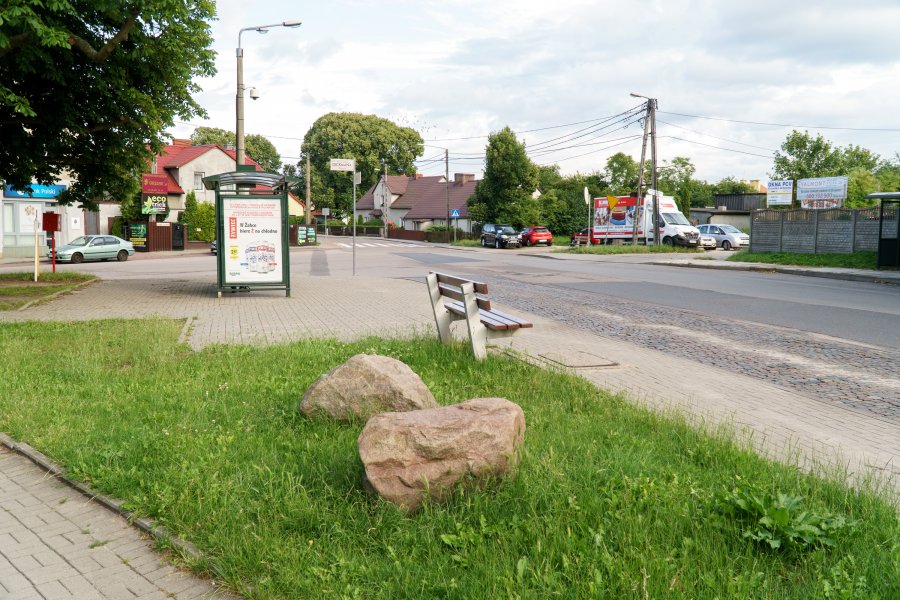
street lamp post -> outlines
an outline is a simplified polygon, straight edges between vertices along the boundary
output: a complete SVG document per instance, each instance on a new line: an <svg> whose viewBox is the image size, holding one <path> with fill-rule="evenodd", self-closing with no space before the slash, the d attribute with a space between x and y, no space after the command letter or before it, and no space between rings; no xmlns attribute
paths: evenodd
<svg viewBox="0 0 900 600"><path fill-rule="evenodd" d="M284 21L280 23L248 27L239 30L238 45L236 50L237 64L236 116L236 170L239 170L240 166L244 164L245 153L244 146L244 108L243 95L244 91L243 76L243 51L241 45L241 37L243 32L248 31L256 31L262 34L267 33L270 28L277 27L295 28L301 25L302 21Z"/></svg>
<svg viewBox="0 0 900 600"><path fill-rule="evenodd" d="M659 200L657 186L657 164L656 141L655 114L657 107L657 99L631 92L631 97L644 98L647 100L647 114L645 124L645 129L639 176L639 184L637 204L640 205L641 201L644 157L646 146L647 127L649 123L651 146L651 166L652 172L651 176L652 188L654 192L653 203L653 221L654 245L659 245ZM634 235L633 239L636 241L637 221L635 221ZM637 217L637 206L636 211L635 217Z"/></svg>

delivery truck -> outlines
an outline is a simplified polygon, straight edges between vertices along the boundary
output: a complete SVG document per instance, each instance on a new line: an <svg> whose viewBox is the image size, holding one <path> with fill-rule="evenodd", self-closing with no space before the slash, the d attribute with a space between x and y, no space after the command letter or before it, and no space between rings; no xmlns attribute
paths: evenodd
<svg viewBox="0 0 900 600"><path fill-rule="evenodd" d="M700 233L679 210L674 198L649 190L639 207L637 196L627 196L594 198L594 209L592 229L590 239L591 244L600 243L629 242L633 240L635 217L638 221L637 238L639 243L654 244L653 211L654 198L659 198L659 234L662 244L690 247L699 247Z"/></svg>

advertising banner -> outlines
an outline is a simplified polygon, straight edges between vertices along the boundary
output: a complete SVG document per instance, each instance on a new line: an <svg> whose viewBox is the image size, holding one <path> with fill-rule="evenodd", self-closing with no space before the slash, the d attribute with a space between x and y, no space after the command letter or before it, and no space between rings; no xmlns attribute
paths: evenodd
<svg viewBox="0 0 900 600"><path fill-rule="evenodd" d="M142 194L167 196L168 192L168 177L164 174L142 174Z"/></svg>
<svg viewBox="0 0 900 600"><path fill-rule="evenodd" d="M143 193L142 196L142 200L141 213L149 215L152 214L164 214L168 211L167 200L167 196Z"/></svg>
<svg viewBox="0 0 900 600"><path fill-rule="evenodd" d="M4 195L8 198L38 198L45 199L56 198L68 186L62 185L41 185L32 183L30 187L31 189L31 194L26 190L18 190L7 184L4 187Z"/></svg>
<svg viewBox="0 0 900 600"><path fill-rule="evenodd" d="M821 209L840 208L847 196L848 176L802 179L797 180L797 198L803 209Z"/></svg>
<svg viewBox="0 0 900 600"><path fill-rule="evenodd" d="M594 198L594 208L593 229L596 236L631 234L633 230L633 220L637 198L632 196L624 196L620 197L608 196L606 198Z"/></svg>
<svg viewBox="0 0 900 600"><path fill-rule="evenodd" d="M790 206L792 203L793 189L793 180L775 180L767 182L767 206Z"/></svg>
<svg viewBox="0 0 900 600"><path fill-rule="evenodd" d="M146 222L133 222L129 224L129 241L133 244L135 251L148 251L147 234L148 226Z"/></svg>
<svg viewBox="0 0 900 600"><path fill-rule="evenodd" d="M37 230L36 225L36 221L41 218L42 210L42 205L35 203L18 203L19 219L19 233L26 234L34 234Z"/></svg>
<svg viewBox="0 0 900 600"><path fill-rule="evenodd" d="M219 252L223 254L224 262L224 284L229 285L252 283L279 283L284 281L282 235L282 202L279 196L223 196L222 200L225 239L220 243Z"/></svg>

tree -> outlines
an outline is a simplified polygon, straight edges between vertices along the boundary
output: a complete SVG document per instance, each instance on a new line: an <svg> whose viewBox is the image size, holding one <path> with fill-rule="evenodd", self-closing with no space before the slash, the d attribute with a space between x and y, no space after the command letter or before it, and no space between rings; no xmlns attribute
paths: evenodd
<svg viewBox="0 0 900 600"><path fill-rule="evenodd" d="M245 136L245 148L247 156L258 163L266 171L278 173L282 167L280 155L275 147L267 138L258 134L250 134ZM193 145L217 144L224 147L228 146L234 148L236 144L236 138L234 132L219 128L203 127L196 127L190 138Z"/></svg>
<svg viewBox="0 0 900 600"><path fill-rule="evenodd" d="M606 164L605 177L609 183L609 190L612 195L626 195L637 191L639 164L631 157L622 152L618 152L608 158Z"/></svg>
<svg viewBox="0 0 900 600"><path fill-rule="evenodd" d="M399 126L388 119L355 113L329 113L316 120L304 137L302 148L303 158L300 169L305 169L305 156L309 154L312 174L311 183L312 201L317 208L328 207L340 214L352 214L352 179L350 173L330 171L330 158L353 158L361 175L361 189L365 190L375 184L382 173L382 159L389 175L415 175L414 159L422 154L424 149L422 137L414 129Z"/></svg>
<svg viewBox="0 0 900 600"><path fill-rule="evenodd" d="M689 217L694 185L693 176L696 169L688 157L674 157L671 162L661 167L658 174L658 187L665 193L675 196L678 206L682 213Z"/></svg>
<svg viewBox="0 0 900 600"><path fill-rule="evenodd" d="M824 177L841 175L842 165L844 157L841 151L832 147L831 143L823 138L820 133L813 139L808 132L800 132L793 130L782 144L780 150L775 153L773 174L774 178L795 180L807 178Z"/></svg>
<svg viewBox="0 0 900 600"><path fill-rule="evenodd" d="M0 177L21 190L33 181L52 185L60 174L67 171L78 180L58 198L63 203L79 202L93 209L99 197L126 198L139 189L139 175L163 146L166 128L173 125L176 117L185 120L206 114L190 95L200 89L194 81L215 74L209 22L215 17L215 4L210 0L191 0L184 2L127 2L123 0L19 0L3 3L0 13Z"/></svg>
<svg viewBox="0 0 900 600"><path fill-rule="evenodd" d="M718 182L712 185L712 190L714 194L737 194L752 193L756 191L747 183L738 180L732 176L729 176L722 179Z"/></svg>
<svg viewBox="0 0 900 600"><path fill-rule="evenodd" d="M486 151L484 177L477 183L474 196L469 200L470 212L476 207L477 220L483 223L491 221L507 222L519 227L526 224L524 220L534 218L531 208L532 195L537 188L539 180L539 169L528 157L524 145L517 140L514 133L509 127L505 128L489 136Z"/></svg>

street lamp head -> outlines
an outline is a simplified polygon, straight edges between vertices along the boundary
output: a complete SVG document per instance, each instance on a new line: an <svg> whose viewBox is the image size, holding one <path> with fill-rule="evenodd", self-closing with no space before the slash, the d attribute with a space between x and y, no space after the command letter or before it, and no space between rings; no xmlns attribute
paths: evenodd
<svg viewBox="0 0 900 600"><path fill-rule="evenodd" d="M630 96L638 98L648 98L645 96L631 91Z"/></svg>
<svg viewBox="0 0 900 600"><path fill-rule="evenodd" d="M295 28L300 26L302 25L302 21L285 21L281 23L283 27L291 28Z"/></svg>
<svg viewBox="0 0 900 600"><path fill-rule="evenodd" d="M261 34L265 34L269 32L268 26L264 26L262 27L256 28L255 31Z"/></svg>
<svg viewBox="0 0 900 600"><path fill-rule="evenodd" d="M257 88L254 87L249 89L249 96L252 100L256 100L259 99L260 95L257 89Z"/></svg>

